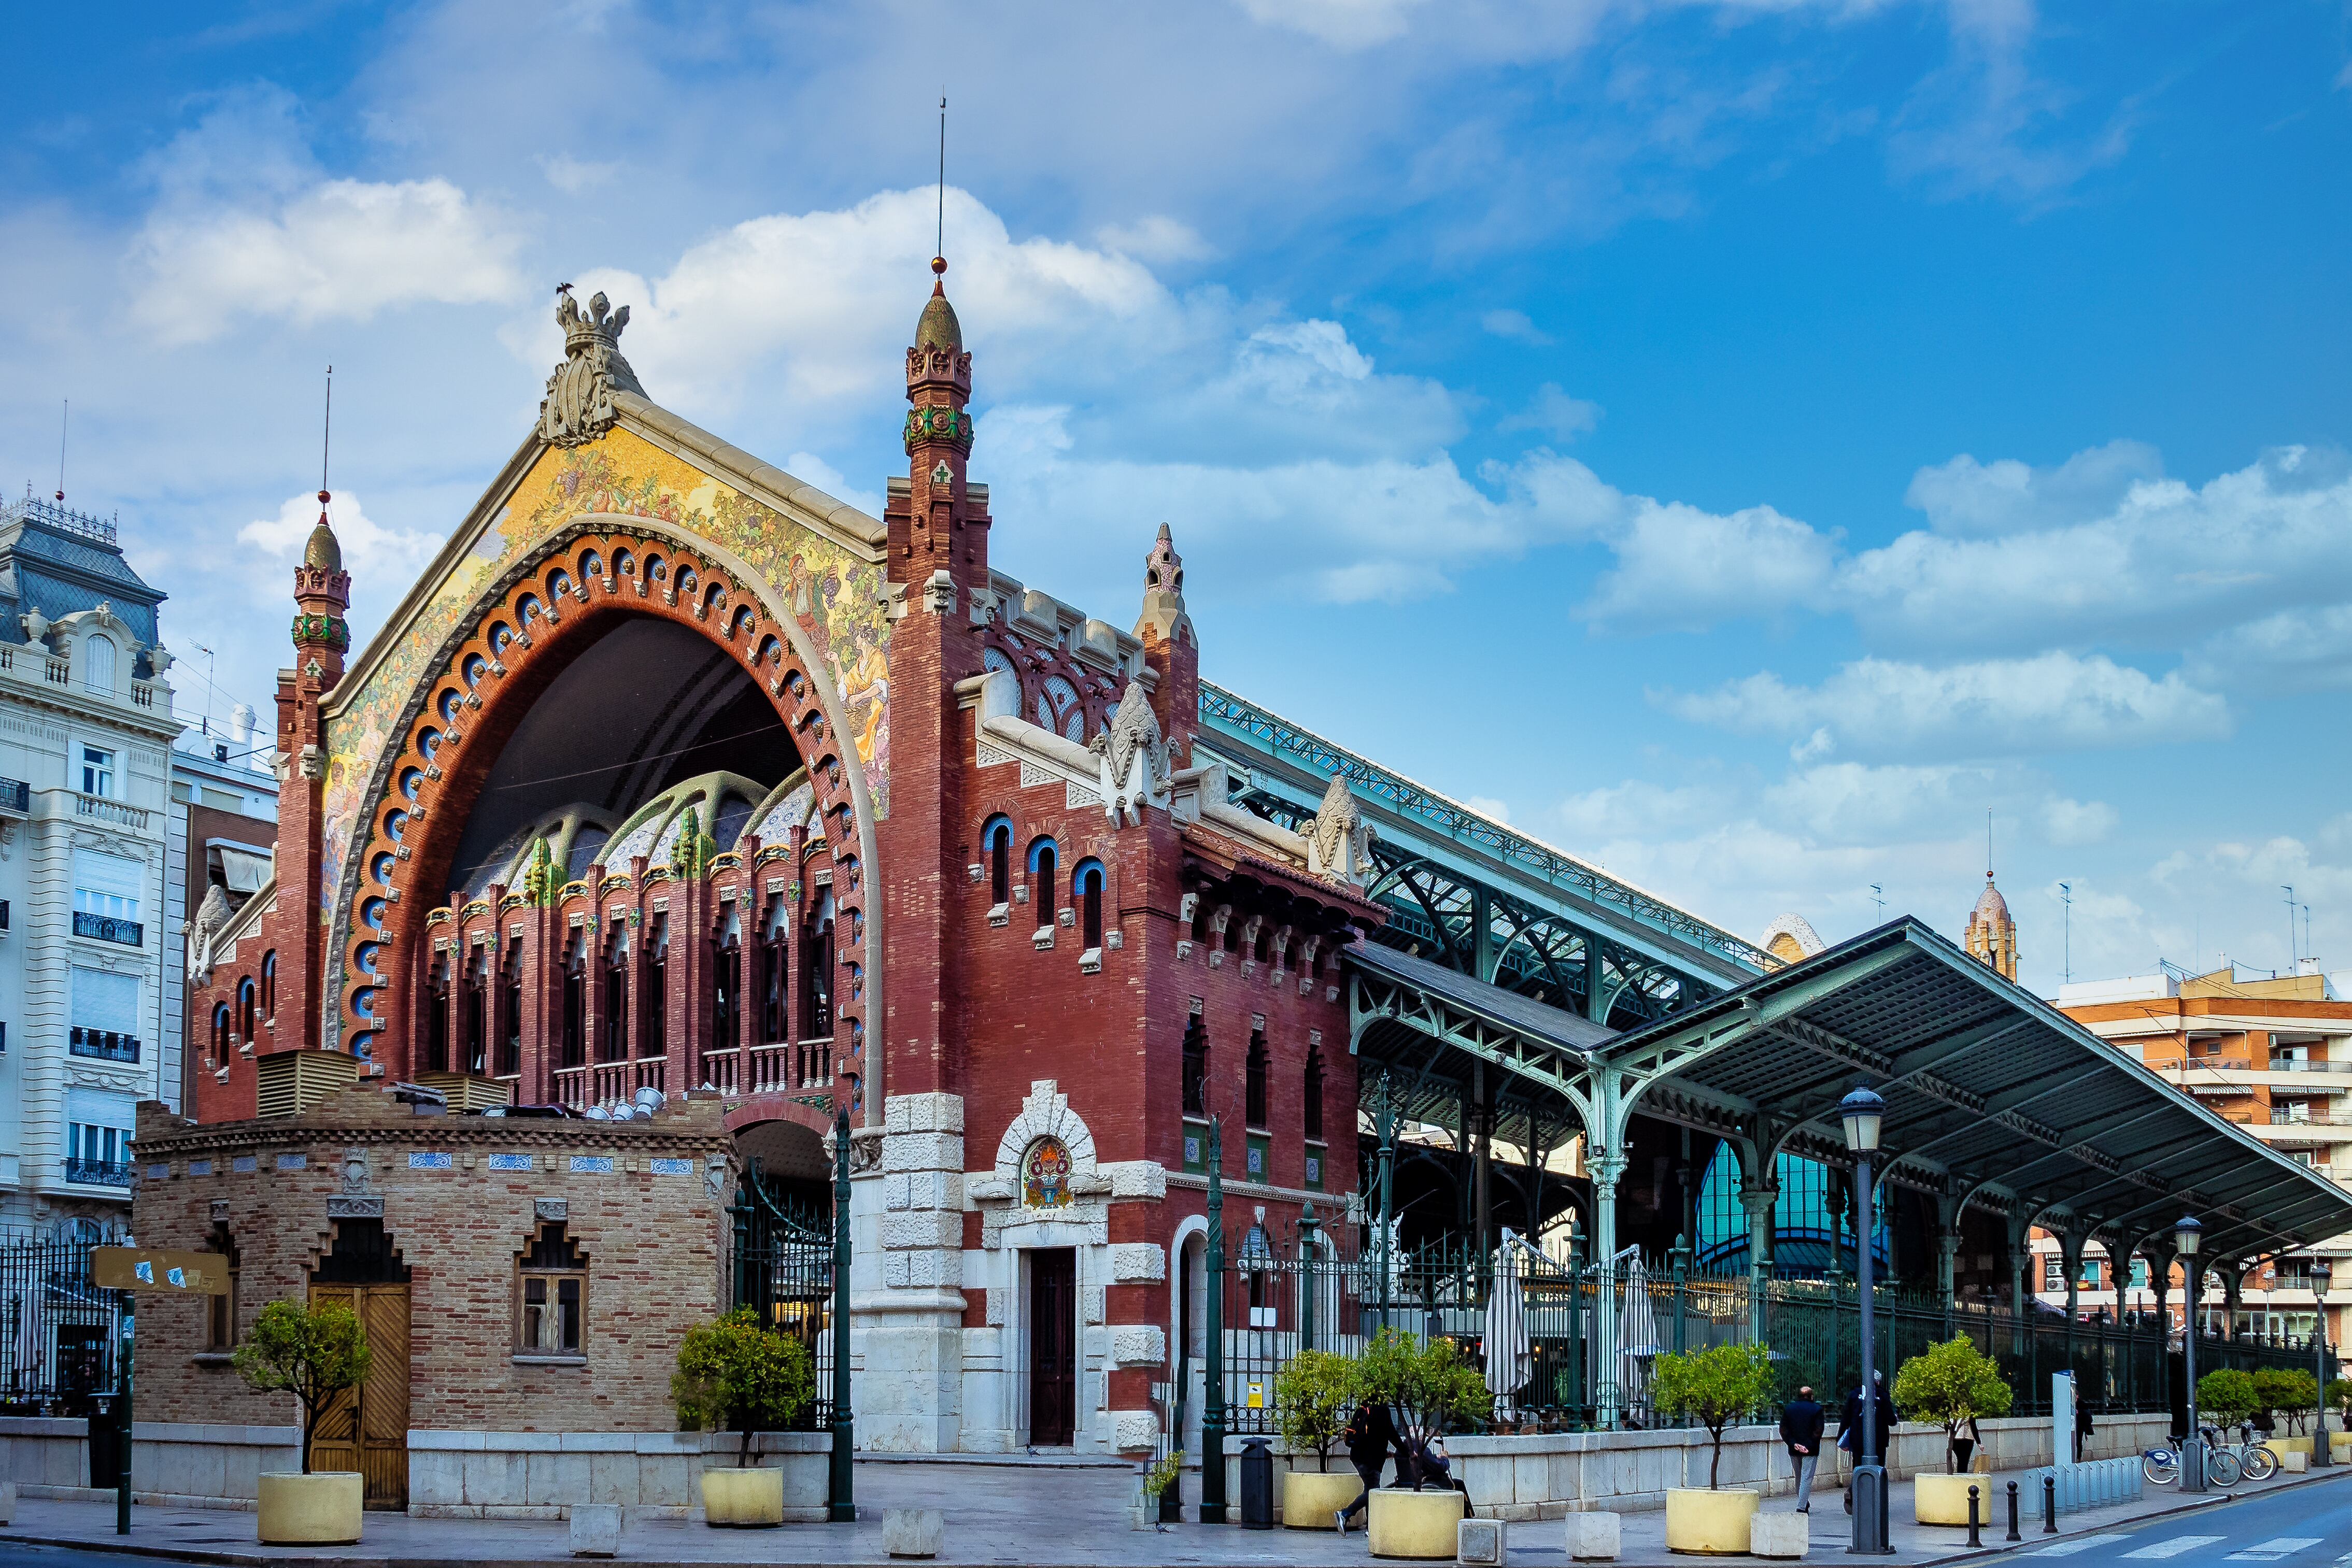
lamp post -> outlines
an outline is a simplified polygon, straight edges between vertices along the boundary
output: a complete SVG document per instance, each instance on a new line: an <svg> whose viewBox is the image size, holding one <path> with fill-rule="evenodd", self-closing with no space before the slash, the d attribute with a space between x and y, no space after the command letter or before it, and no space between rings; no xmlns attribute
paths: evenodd
<svg viewBox="0 0 2352 1568"><path fill-rule="evenodd" d="M2315 1326L2313 1334L2315 1384L2318 1390L2314 1444L2310 1464L2314 1469L2331 1465L2330 1442L2326 1425L2327 1374L2327 1340L2325 1301L2332 1281L2332 1268L2323 1260L2315 1260L2309 1269L2315 1297Z"/></svg>
<svg viewBox="0 0 2352 1568"><path fill-rule="evenodd" d="M1856 1272L1858 1290L1862 1440L1855 1456L1852 1482L1853 1531L1849 1554L1889 1554L1885 1469L1880 1458L1884 1436L1876 1432L1877 1404L1874 1357L1874 1264L1871 1244L1874 1209L1872 1164L1879 1145L1885 1101L1868 1086L1858 1086L1841 1100L1840 1108L1847 1146L1855 1157Z"/></svg>
<svg viewBox="0 0 2352 1568"><path fill-rule="evenodd" d="M2184 1493L2201 1493L2207 1490L2206 1455L2197 1416L2196 1313L2199 1303L2200 1266L2198 1256L2203 1226L2193 1215L2184 1215L2175 1226L2176 1249L2184 1264L2184 1343L2187 1428L2182 1446L2179 1486Z"/></svg>

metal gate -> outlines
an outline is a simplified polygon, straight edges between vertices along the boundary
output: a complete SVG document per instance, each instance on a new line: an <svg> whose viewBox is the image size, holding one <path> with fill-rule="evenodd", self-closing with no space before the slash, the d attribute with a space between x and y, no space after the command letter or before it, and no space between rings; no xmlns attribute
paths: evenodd
<svg viewBox="0 0 2352 1568"><path fill-rule="evenodd" d="M796 1338L809 1347L815 1374L816 1396L793 1429L822 1431L832 1426L835 1342L835 1247L834 1204L821 1207L762 1176L756 1159L750 1166L730 1212L734 1227L732 1307L751 1307L770 1330Z"/></svg>

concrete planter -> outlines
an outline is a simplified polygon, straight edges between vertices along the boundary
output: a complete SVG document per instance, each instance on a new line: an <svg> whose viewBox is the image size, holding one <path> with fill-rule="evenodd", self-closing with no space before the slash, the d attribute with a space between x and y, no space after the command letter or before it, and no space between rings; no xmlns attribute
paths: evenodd
<svg viewBox="0 0 2352 1568"><path fill-rule="evenodd" d="M1921 1524L1965 1527L1969 1520L1969 1490L1977 1488L1979 1523L1991 1522L1991 1490L1989 1479L1974 1474L1927 1474L1915 1478L1915 1521Z"/></svg>
<svg viewBox="0 0 2352 1568"><path fill-rule="evenodd" d="M774 1469L706 1469L701 1475L701 1490L707 1523L714 1527L760 1527L778 1525L783 1521L783 1473Z"/></svg>
<svg viewBox="0 0 2352 1568"><path fill-rule="evenodd" d="M2314 1439L2307 1436L2301 1437L2286 1436L2265 1439L2261 1446L2270 1448L2274 1455L2282 1458L2287 1454L2298 1452L2309 1457L2314 1448Z"/></svg>
<svg viewBox="0 0 2352 1568"><path fill-rule="evenodd" d="M361 1540L363 1502L362 1477L359 1472L268 1472L258 1477L257 1541L267 1544L353 1544Z"/></svg>
<svg viewBox="0 0 2352 1568"><path fill-rule="evenodd" d="M1750 1490L1669 1489L1666 1498L1666 1545L1671 1552L1705 1554L1748 1554L1750 1544L1750 1521L1760 1505L1760 1494Z"/></svg>
<svg viewBox="0 0 2352 1568"><path fill-rule="evenodd" d="M1292 1529L1330 1529L1333 1513L1351 1505L1363 1490L1362 1480L1352 1471L1327 1473L1291 1470L1283 1477L1282 1518L1285 1527Z"/></svg>
<svg viewBox="0 0 2352 1568"><path fill-rule="evenodd" d="M1419 1491L1384 1488L1373 1490L1370 1497L1367 1543L1373 1557L1453 1561L1457 1550L1457 1526L1464 1516L1465 1498L1458 1490L1432 1489Z"/></svg>

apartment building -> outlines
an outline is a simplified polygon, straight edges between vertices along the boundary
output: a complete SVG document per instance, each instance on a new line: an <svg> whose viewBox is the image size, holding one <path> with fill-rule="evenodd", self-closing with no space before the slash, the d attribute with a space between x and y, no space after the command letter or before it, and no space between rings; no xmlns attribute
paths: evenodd
<svg viewBox="0 0 2352 1568"><path fill-rule="evenodd" d="M172 750L165 900L164 1035L179 1044L183 1103L193 1103L196 1091L193 1080L206 1041L191 1038L187 997L191 987L189 948L217 929L268 882L272 870L278 788L269 732L256 727L254 710L239 703L225 727L206 717L185 731Z"/></svg>

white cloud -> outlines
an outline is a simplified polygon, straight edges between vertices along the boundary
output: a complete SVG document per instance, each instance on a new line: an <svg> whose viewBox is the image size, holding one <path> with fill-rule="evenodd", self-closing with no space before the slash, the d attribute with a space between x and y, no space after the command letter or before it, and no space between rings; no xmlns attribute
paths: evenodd
<svg viewBox="0 0 2352 1568"><path fill-rule="evenodd" d="M1487 311L1481 317L1481 325L1485 331L1497 338L1539 346L1549 346L1554 340L1538 329L1525 312L1513 308L1499 308Z"/></svg>
<svg viewBox="0 0 2352 1568"><path fill-rule="evenodd" d="M1256 22L1297 31L1343 49L1359 49L1402 36L1412 15L1425 0L1240 0L1243 9Z"/></svg>
<svg viewBox="0 0 2352 1568"><path fill-rule="evenodd" d="M1105 250L1158 266L1202 260L1213 256L1213 250L1192 226L1166 214L1150 214L1129 224L1107 225L1096 229L1095 240Z"/></svg>
<svg viewBox="0 0 2352 1568"><path fill-rule="evenodd" d="M575 195L605 185L619 172L618 162L583 161L564 153L541 156L539 164L550 184L566 195Z"/></svg>
<svg viewBox="0 0 2352 1568"><path fill-rule="evenodd" d="M1602 411L1597 403L1568 395L1558 384L1547 382L1540 386L1527 408L1501 421L1496 429L1505 433L1525 430L1534 431L1565 444L1597 426Z"/></svg>
<svg viewBox="0 0 2352 1568"><path fill-rule="evenodd" d="M359 585L387 600L398 599L443 542L439 536L383 526L368 517L356 493L337 493L327 509L346 568ZM289 497L275 517L250 521L237 530L237 542L250 548L255 578L279 591L290 592L289 571L299 560L321 511L314 493Z"/></svg>
<svg viewBox="0 0 2352 1568"><path fill-rule="evenodd" d="M2043 804L2040 817L2044 838L2052 844L2065 847L2094 844L2104 841L2116 827L2119 816L2113 807L2099 801L2079 801L2069 798L2053 797Z"/></svg>
<svg viewBox="0 0 2352 1568"><path fill-rule="evenodd" d="M2075 454L2055 468L2035 468L2011 458L1982 464L1962 454L1937 466L1922 468L1914 476L1905 503L1927 514L1937 533L1958 537L1991 537L2091 521L2114 512L2137 483L2162 478L2161 455L2146 444L2121 440Z"/></svg>
<svg viewBox="0 0 2352 1568"><path fill-rule="evenodd" d="M1471 810L1480 813L1498 822L1508 823L1510 820L1508 803L1496 798L1473 795L1463 802Z"/></svg>
<svg viewBox="0 0 2352 1568"><path fill-rule="evenodd" d="M1663 706L1685 718L1741 733L1793 737L1828 729L1841 752L1909 759L2007 756L2221 738L2231 729L2229 709L2221 696L2191 687L2175 672L2158 679L2100 655L2083 656L2055 652L2021 659L1984 661L1937 668L1871 657L1850 664L1817 687L1790 686L1770 673L1759 674L1703 695L1654 694Z"/></svg>
<svg viewBox="0 0 2352 1568"><path fill-rule="evenodd" d="M1752 613L1773 614L1795 606L1823 607L1835 558L1836 536L1823 534L1765 505L1720 515L1686 505L1630 496L1620 509L1621 525L1609 535L1617 559L1578 613L1600 626L1620 630L1700 630Z"/></svg>

